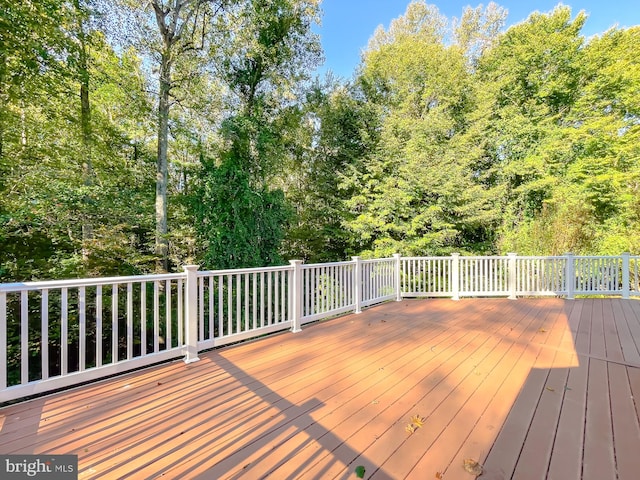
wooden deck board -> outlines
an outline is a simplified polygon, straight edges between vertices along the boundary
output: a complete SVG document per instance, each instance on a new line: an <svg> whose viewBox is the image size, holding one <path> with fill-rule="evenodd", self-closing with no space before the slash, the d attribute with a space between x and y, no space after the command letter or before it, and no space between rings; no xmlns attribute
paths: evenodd
<svg viewBox="0 0 640 480"><path fill-rule="evenodd" d="M484 463L486 479L545 479L636 478L640 465L640 401L640 340L640 301L612 299L544 299L405 300L381 305L356 314L306 326L300 334L284 333L202 354L201 361L191 364L173 362L0 409L0 453L65 453L79 456L80 478L143 478L296 479L353 478L356 466L365 466L365 478L385 479L472 478L462 467L463 459L472 458ZM425 418L423 425L410 435L405 428L414 414Z"/></svg>
<svg viewBox="0 0 640 480"><path fill-rule="evenodd" d="M616 475L612 428L608 376L606 363L592 358L589 362L589 372L587 396L587 402L583 466L583 479L592 479L617 478Z"/></svg>
<svg viewBox="0 0 640 480"><path fill-rule="evenodd" d="M640 475L640 428L630 387L627 370L634 367L627 367L614 363L608 363L608 369L610 390L619 394L611 395L611 407L615 456L619 478L633 478Z"/></svg>

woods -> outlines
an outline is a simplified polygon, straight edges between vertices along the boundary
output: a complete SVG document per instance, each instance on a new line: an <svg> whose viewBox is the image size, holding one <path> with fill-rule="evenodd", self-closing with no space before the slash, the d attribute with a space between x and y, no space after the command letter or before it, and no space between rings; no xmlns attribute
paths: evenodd
<svg viewBox="0 0 640 480"><path fill-rule="evenodd" d="M173 271L190 262L207 269L275 265L295 257L310 262L341 260L353 255L373 256L506 253L535 254L615 254L640 251L640 59L640 27L610 30L588 39L581 32L587 16L562 5L547 13L533 13L526 21L505 30L506 11L494 3L464 10L459 18L445 18L433 4L410 2L404 15L374 32L351 79L313 77L314 69L323 61L319 38L311 28L323 18L320 0L154 0L145 8L126 0L49 0L30 3L0 0L0 282Z"/></svg>

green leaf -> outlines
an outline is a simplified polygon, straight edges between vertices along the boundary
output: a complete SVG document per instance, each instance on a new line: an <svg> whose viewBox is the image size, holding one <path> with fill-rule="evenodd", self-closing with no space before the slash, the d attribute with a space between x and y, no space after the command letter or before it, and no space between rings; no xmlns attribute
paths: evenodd
<svg viewBox="0 0 640 480"><path fill-rule="evenodd" d="M358 478L364 478L365 471L365 467L361 465L355 468L355 472Z"/></svg>

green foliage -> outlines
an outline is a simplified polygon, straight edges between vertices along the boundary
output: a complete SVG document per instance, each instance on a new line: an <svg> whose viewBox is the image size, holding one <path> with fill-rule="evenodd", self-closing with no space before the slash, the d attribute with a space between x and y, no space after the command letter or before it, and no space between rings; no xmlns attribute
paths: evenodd
<svg viewBox="0 0 640 480"><path fill-rule="evenodd" d="M317 0L244 0L236 2L193 2L201 7L189 19L185 9L179 19L190 27L169 58L172 76L166 120L168 228L161 240L168 244L169 267L198 261L207 268L272 265L297 256L308 262L336 261L355 254L370 256L500 252L612 254L640 251L640 28L614 29L586 40L580 32L587 17L562 5L547 13L534 13L525 21L501 32L506 12L496 5L466 9L452 22L423 0L410 3L405 14L374 33L352 83L328 78L304 84L322 55L317 37L309 28L321 15ZM140 273L155 270L155 192L159 113L152 93L159 90L158 72L146 70L157 63L162 50L153 13L125 0L0 2L0 281ZM111 26L120 21L137 26L114 32Z"/></svg>
<svg viewBox="0 0 640 480"><path fill-rule="evenodd" d="M150 228L144 212L154 201L146 191L152 179L152 170L148 170L148 145L135 139L147 136L144 117L149 108L147 99L140 89L142 85L139 59L130 53L118 58L99 33L91 34L89 52L90 97L92 101L90 156L88 160L81 124L81 103L78 96L80 77L77 69L75 44L62 45L70 54L55 57L56 65L29 80L29 89L16 92L5 106L11 115L5 117L2 153L0 157L3 173L0 188L0 237L2 244L0 279L9 281L91 275L108 275L118 273L136 273L147 270L146 232ZM83 225L93 225L93 236L85 238ZM92 181L87 183L86 166L90 161ZM68 18L70 28L77 24Z"/></svg>
<svg viewBox="0 0 640 480"><path fill-rule="evenodd" d="M559 7L549 14L533 14L527 22L508 30L495 48L481 60L478 72L488 89L485 155L494 157L494 162L486 167L486 174L504 187L504 215L499 249L531 253L612 253L612 244L624 251L637 249L632 239L637 228L637 123L637 102L629 94L638 88L638 60L627 51L638 43L638 29L612 30L586 44L579 31L585 19L582 13L572 20L568 7Z"/></svg>
<svg viewBox="0 0 640 480"><path fill-rule="evenodd" d="M225 68L223 79L234 96L236 109L222 124L220 131L223 142L218 161L208 161L203 164L195 197L197 204L197 232L202 260L209 268L224 268L272 265L282 262L279 251L290 215L283 191L276 187L281 171L282 159L295 143L290 137L294 126L295 110L289 107L296 84L304 78L306 69L317 60L318 43L309 26L317 14L317 3L312 1L279 0L275 1L254 0L243 5L232 19L231 34L218 49L218 58Z"/></svg>
<svg viewBox="0 0 640 480"><path fill-rule="evenodd" d="M193 207L196 219L196 228L201 252L200 257L202 266L209 269L249 267L276 265L282 261L277 252L283 236L283 227L286 223L288 213L282 192L277 190L257 189L251 185L249 173L236 163L236 158L229 154L218 167L211 162L204 164L200 177L200 184L196 191Z"/></svg>
<svg viewBox="0 0 640 480"><path fill-rule="evenodd" d="M474 102L470 96L471 76L460 48L444 46L434 35L421 33L437 30L440 24L430 27L422 22L422 29L412 29L400 35L396 32L391 40L366 53L359 81L366 99L380 107L382 125L379 144L370 161L353 170L348 181L356 193L346 202L354 218L345 224L353 232L366 255L385 256L398 252L409 255L446 253L456 250L484 250L490 237L489 231L494 218L486 190L477 182L462 153L470 147L464 136L468 128L466 117Z"/></svg>
<svg viewBox="0 0 640 480"><path fill-rule="evenodd" d="M356 97L355 88L329 77L323 84L318 82L312 86L303 105L293 118L296 122L295 139L304 143L299 147L290 149L289 176L287 198L295 208L295 215L288 230L283 248L284 254L290 258L299 258L309 262L324 262L344 258L359 251L358 246L352 244L353 236L343 226L344 222L352 217L345 205L346 200L359 192L347 182L350 170L367 161L379 139L378 129L379 121L376 107Z"/></svg>

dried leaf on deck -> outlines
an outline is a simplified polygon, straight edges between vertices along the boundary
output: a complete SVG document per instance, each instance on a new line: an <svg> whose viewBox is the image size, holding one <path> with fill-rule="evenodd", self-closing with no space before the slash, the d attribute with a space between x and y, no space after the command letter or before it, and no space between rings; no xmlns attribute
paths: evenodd
<svg viewBox="0 0 640 480"><path fill-rule="evenodd" d="M436 472L435 477L435 478L439 480L443 479L443 475L442 472Z"/></svg>
<svg viewBox="0 0 640 480"><path fill-rule="evenodd" d="M482 474L483 472L483 467L476 460L470 459L465 459L463 462L463 467L465 471L473 475L477 476Z"/></svg>
<svg viewBox="0 0 640 480"><path fill-rule="evenodd" d="M411 423L417 427L421 427L425 424L424 423L425 418L420 416L421 415L414 415L411 419Z"/></svg>
<svg viewBox="0 0 640 480"><path fill-rule="evenodd" d="M420 416L421 415L414 415L411 419L409 424L405 427L405 430L410 433L414 433L416 430L424 425L425 418Z"/></svg>

